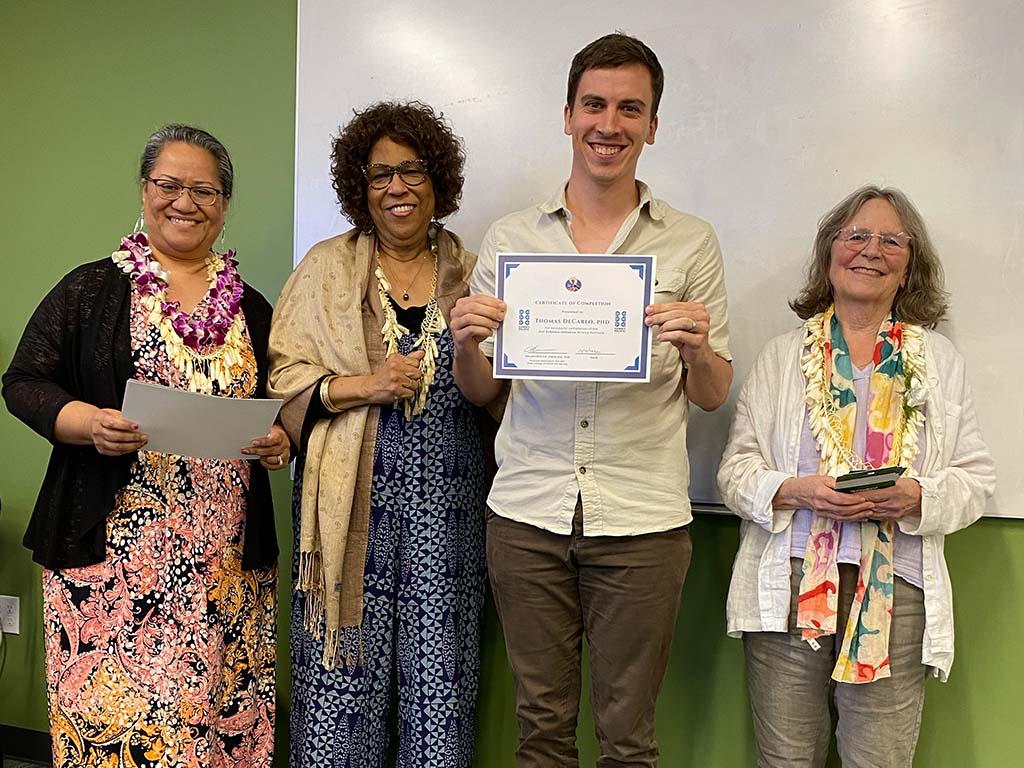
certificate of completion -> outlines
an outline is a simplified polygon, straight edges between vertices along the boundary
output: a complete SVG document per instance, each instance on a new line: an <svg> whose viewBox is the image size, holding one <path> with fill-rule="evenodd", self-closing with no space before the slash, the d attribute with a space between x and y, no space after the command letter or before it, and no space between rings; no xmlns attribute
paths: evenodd
<svg viewBox="0 0 1024 768"><path fill-rule="evenodd" d="M496 332L494 362L495 378L547 378L600 381L650 381L651 330L644 324L645 308L652 300L656 257L651 255L589 254L522 254L498 253L496 296L507 304L505 319Z"/></svg>

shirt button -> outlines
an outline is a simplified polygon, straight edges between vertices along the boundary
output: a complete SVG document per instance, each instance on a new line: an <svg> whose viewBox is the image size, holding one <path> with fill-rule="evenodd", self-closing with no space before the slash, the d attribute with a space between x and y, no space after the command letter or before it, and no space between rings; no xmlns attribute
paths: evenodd
<svg viewBox="0 0 1024 768"><path fill-rule="evenodd" d="M584 419L585 420L581 420L580 425L582 428L586 428L590 425L589 424L588 420Z"/></svg>
<svg viewBox="0 0 1024 768"><path fill-rule="evenodd" d="M586 474L587 470L588 469L584 466L581 466L579 469L580 474Z"/></svg>

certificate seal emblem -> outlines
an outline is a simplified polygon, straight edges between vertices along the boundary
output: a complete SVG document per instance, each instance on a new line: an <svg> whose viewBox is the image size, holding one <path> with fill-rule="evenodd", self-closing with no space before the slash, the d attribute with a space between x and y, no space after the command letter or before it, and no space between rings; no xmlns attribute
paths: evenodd
<svg viewBox="0 0 1024 768"><path fill-rule="evenodd" d="M580 279L574 276L570 276L565 283L565 288L571 292L575 292L579 291L582 287L582 283Z"/></svg>

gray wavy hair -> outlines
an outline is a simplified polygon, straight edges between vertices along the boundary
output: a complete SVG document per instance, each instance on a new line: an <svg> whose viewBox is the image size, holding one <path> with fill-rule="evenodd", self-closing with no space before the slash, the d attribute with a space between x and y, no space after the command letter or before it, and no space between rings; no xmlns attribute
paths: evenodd
<svg viewBox="0 0 1024 768"><path fill-rule="evenodd" d="M905 285L898 290L893 303L894 312L903 321L931 328L946 317L949 306L941 262L928 234L923 219L917 209L903 192L896 188L867 185L856 190L840 202L819 220L811 258L807 268L806 281L798 296L789 302L791 309L802 319L807 319L827 309L834 302L833 289L829 279L832 244L837 234L867 201L874 199L883 199L891 204L902 222L905 233L910 236L910 257Z"/></svg>

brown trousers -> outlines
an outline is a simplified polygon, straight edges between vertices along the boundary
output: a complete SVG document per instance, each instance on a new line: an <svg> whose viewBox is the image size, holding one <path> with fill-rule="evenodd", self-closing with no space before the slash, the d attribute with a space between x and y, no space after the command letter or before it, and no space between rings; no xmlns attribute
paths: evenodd
<svg viewBox="0 0 1024 768"><path fill-rule="evenodd" d="M578 504L571 535L558 535L487 512L487 554L490 578L515 684L520 737L516 760L520 768L569 768L580 765L575 738L581 689L581 648L584 635L590 648L591 701L600 753L597 768L652 768L658 764L654 728L655 705L668 663L682 588L693 548L686 527L648 535L583 537L582 510Z"/></svg>

